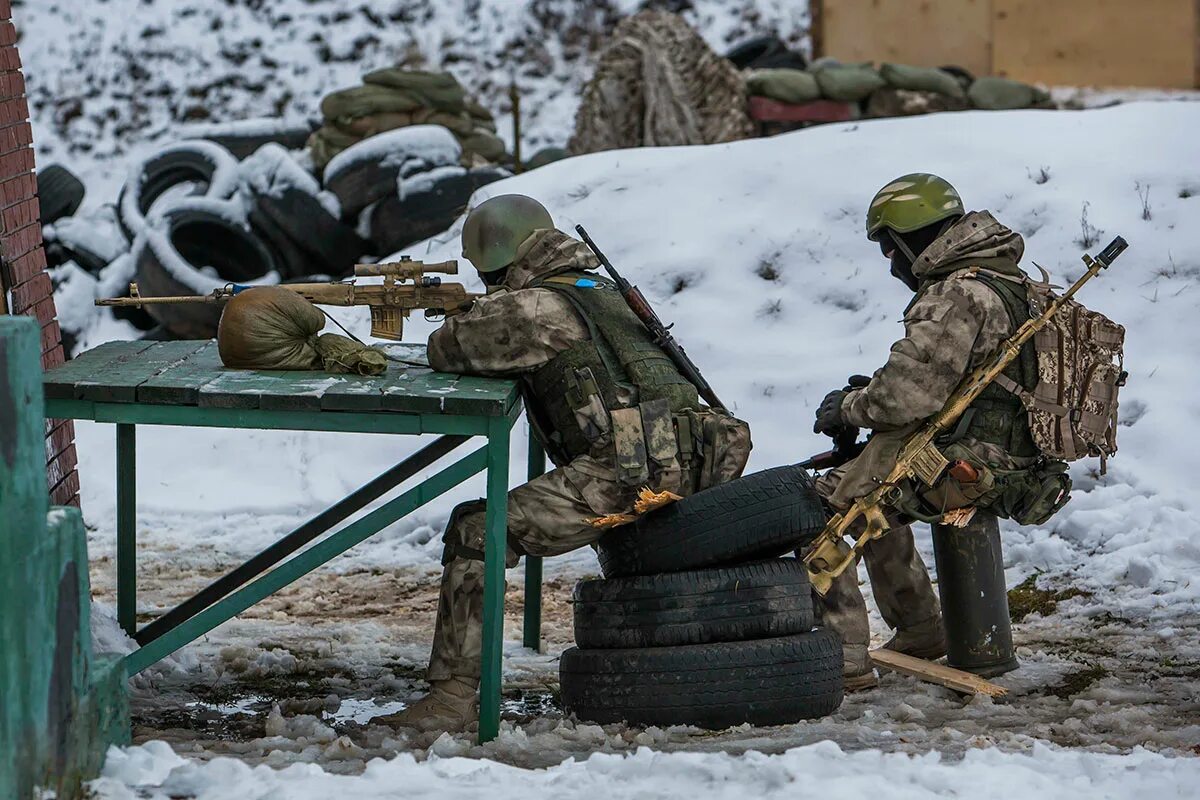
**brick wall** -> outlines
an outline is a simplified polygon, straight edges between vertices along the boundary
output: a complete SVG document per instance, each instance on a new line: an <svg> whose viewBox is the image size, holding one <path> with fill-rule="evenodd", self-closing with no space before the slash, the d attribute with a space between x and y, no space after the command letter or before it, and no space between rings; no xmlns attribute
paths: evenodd
<svg viewBox="0 0 1200 800"><path fill-rule="evenodd" d="M0 0L0 290L0 312L33 316L40 322L43 367L48 368L63 363L64 357L50 280L46 271L35 177L31 126L10 0ZM69 420L46 420L47 477L52 504L79 506L73 423Z"/></svg>

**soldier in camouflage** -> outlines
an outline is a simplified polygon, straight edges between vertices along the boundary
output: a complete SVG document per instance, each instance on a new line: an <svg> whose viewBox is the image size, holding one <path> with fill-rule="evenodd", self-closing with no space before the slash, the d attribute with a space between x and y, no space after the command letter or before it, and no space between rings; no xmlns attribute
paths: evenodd
<svg viewBox="0 0 1200 800"><path fill-rule="evenodd" d="M638 490L643 487L685 495L740 476L752 447L747 424L701 405L696 391L652 340L609 280L595 273L598 263L586 245L556 230L548 211L533 199L519 195L503 195L488 200L469 213L463 229L464 254L480 272L491 291L468 311L451 318L429 338L428 356L432 368L452 373L519 378L532 431L557 467L509 493L507 566L514 566L521 555L555 556L595 543L604 531L590 524L597 517L630 512ZM383 721L425 730L460 730L477 719L476 693L480 675L483 602L484 502L476 501L455 508L445 534L444 567L436 629L428 673L431 693L408 709Z"/></svg>
<svg viewBox="0 0 1200 800"><path fill-rule="evenodd" d="M902 442L941 407L964 376L976 367L1029 316L1019 262L1025 248L1022 238L985 211L967 213L956 190L944 180L929 174L909 174L894 180L877 193L868 212L867 233L892 263L891 273L916 293L904 316L905 336L892 345L888 361L869 379L852 379L848 387L828 394L818 409L815 432L835 435L851 426L874 432L859 457L817 479L817 488L831 508L841 511L878 486L893 466ZM894 524L889 534L866 545L864 557L872 589L885 622L897 632L885 647L922 658L939 658L946 650L939 605L904 514L893 508L887 518ZM938 444L948 456L1003 470L1024 470L1037 460L1038 450L1031 437L1024 408L1017 397L994 384L975 402L952 435ZM847 690L866 689L878 684L867 655L870 633L865 604L854 569L841 574L823 601L823 617L843 637ZM1036 383L1036 359L1029 345L1004 374L1028 390ZM921 498L930 507L956 508L970 503L971 497L944 497L950 487L937 487Z"/></svg>

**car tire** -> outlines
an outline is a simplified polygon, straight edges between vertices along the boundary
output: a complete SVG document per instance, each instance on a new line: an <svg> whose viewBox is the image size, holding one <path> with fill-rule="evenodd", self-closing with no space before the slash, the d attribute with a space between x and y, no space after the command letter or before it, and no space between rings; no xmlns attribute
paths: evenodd
<svg viewBox="0 0 1200 800"><path fill-rule="evenodd" d="M703 491L641 517L635 522L615 529L598 540L597 550L602 572L608 578L682 571L739 563L778 556L805 546L825 527L826 515L808 472L795 465L764 470Z"/></svg>
<svg viewBox="0 0 1200 800"><path fill-rule="evenodd" d="M240 208L232 202L215 206L210 202L201 201L194 203L182 202L164 212L162 219L140 236L135 246L135 258L140 293L146 296L182 296L203 294L226 283L244 283L263 278L278 270L269 249L250 230L234 221ZM204 339L215 337L222 308L220 304L183 303L144 306L150 315L174 336L181 339ZM215 277L202 269L215 269Z"/></svg>
<svg viewBox="0 0 1200 800"><path fill-rule="evenodd" d="M203 185L203 191L197 193L213 199L226 199L236 188L237 159L227 150L216 143L202 140L189 140L167 147L155 153L134 166L118 197L118 222L127 239L134 240L148 225L147 219L155 202L173 187L189 182Z"/></svg>
<svg viewBox="0 0 1200 800"><path fill-rule="evenodd" d="M355 264L367 250L369 244L351 228L332 215L316 197L297 188L289 187L274 195L262 194L255 196L249 219L252 226L275 250L281 275L285 279L322 273L337 278L351 274Z"/></svg>
<svg viewBox="0 0 1200 800"><path fill-rule="evenodd" d="M80 206L85 196L85 187L78 177L66 168L57 164L50 164L36 172L36 184L42 225L50 224L61 218L74 214Z"/></svg>
<svg viewBox="0 0 1200 800"><path fill-rule="evenodd" d="M448 229L466 209L471 196L480 187L509 176L509 172L502 167L486 166L467 170L460 167L446 167L410 177L405 183L410 187L405 189L402 196L394 193L377 202L370 214L368 226L372 243L378 254L390 254L441 233Z"/></svg>
<svg viewBox="0 0 1200 800"><path fill-rule="evenodd" d="M575 641L582 648L648 648L780 637L809 631L815 624L811 588L804 565L792 557L738 566L626 578L583 580L576 585L573 596Z"/></svg>
<svg viewBox="0 0 1200 800"><path fill-rule="evenodd" d="M226 126L216 125L206 126L203 138L224 147L237 159L243 159L249 157L265 144L278 144L289 150L298 150L304 148L309 138L318 126L310 124L304 125L281 125L276 128L264 128L262 132L242 132L237 124ZM276 120L261 120L266 124Z"/></svg>
<svg viewBox="0 0 1200 800"><path fill-rule="evenodd" d="M604 724L621 722L646 726L691 725L715 731L742 724L759 726L782 725L825 716L837 710L843 698L843 656L840 636L831 630L821 628L785 637L673 647L629 649L567 649L559 660L563 711L582 721Z"/></svg>

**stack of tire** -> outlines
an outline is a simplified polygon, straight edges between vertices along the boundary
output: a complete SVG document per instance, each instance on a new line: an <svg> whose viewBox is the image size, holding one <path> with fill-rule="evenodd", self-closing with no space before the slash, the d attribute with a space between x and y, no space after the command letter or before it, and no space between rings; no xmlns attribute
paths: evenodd
<svg viewBox="0 0 1200 800"><path fill-rule="evenodd" d="M338 198L344 221L357 220L356 229L365 232L375 252L392 253L444 231L465 211L470 197L477 188L511 175L507 169L492 165L463 167L463 151L455 136L444 127L433 125L414 125L380 134L343 150L329 162L324 171L324 186Z"/></svg>
<svg viewBox="0 0 1200 800"><path fill-rule="evenodd" d="M787 466L762 471L693 495L605 535L596 546L604 578L579 582L574 592L575 647L564 652L559 666L564 711L584 720L603 724L623 721L635 725L689 725L720 730L741 724L778 725L828 715L838 708L843 696L841 640L835 632L817 626L807 571L797 559L778 557L805 545L822 529L826 517L809 475L799 467Z"/></svg>
<svg viewBox="0 0 1200 800"><path fill-rule="evenodd" d="M88 324L92 297L122 295L135 279L143 295L202 295L228 283L269 283L330 280L347 276L365 255L383 257L450 228L476 188L511 174L498 166L462 167L462 145L445 127L424 124L369 138L342 152L326 169L324 186L313 172L305 154L287 150L300 131L283 131L291 140L270 142L271 135L250 127L220 138L185 140L160 149L133 163L115 206L75 217L83 198L83 184L63 166L49 165L38 174L47 238L47 251L58 285L67 287L61 305L87 305L89 312L76 314L79 329ZM204 339L215 335L221 309L218 305L190 303L114 309L114 314L144 331L144 338ZM233 145L237 155L220 142Z"/></svg>

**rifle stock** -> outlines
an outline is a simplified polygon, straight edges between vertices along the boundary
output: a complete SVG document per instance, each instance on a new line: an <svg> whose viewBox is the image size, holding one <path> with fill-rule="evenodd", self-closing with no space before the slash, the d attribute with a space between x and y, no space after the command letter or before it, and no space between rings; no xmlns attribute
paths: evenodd
<svg viewBox="0 0 1200 800"><path fill-rule="evenodd" d="M1123 238L1117 237L1097 256L1084 255L1083 260L1088 269L1064 294L1048 305L1042 314L1027 321L979 368L965 377L938 413L906 441L894 466L879 487L856 501L845 511L834 516L815 540L804 560L813 588L822 596L828 592L834 579L855 563L867 543L886 534L888 527L883 511L884 506L894 506L902 499L902 482L916 479L926 486L933 486L949 464L935 443L936 438L952 426L979 395L1019 354L1023 345L1048 324L1064 303L1071 299L1082 286L1113 262L1128 246ZM974 509L953 509L945 516L959 525L971 519ZM844 538L859 519L865 520L865 528L850 548L845 545Z"/></svg>

